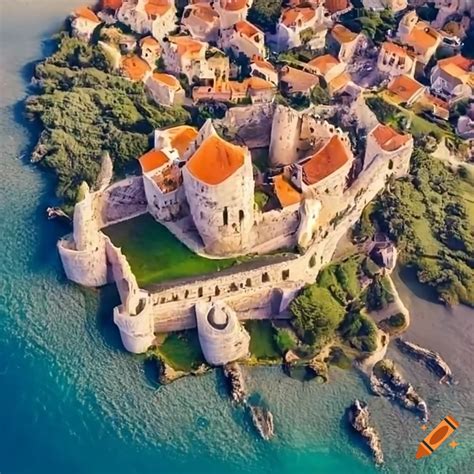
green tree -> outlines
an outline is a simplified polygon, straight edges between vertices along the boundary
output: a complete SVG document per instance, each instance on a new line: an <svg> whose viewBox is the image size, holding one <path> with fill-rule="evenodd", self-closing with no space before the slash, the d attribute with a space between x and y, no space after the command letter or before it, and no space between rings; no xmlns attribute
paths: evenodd
<svg viewBox="0 0 474 474"><path fill-rule="evenodd" d="M251 8L249 11L248 17L249 21L257 26L264 31L274 32L280 16L282 7L282 0L254 0Z"/></svg>

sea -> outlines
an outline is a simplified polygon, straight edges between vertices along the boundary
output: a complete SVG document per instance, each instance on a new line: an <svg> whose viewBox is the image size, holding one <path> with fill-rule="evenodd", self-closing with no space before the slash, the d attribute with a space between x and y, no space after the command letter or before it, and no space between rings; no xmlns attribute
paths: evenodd
<svg viewBox="0 0 474 474"><path fill-rule="evenodd" d="M388 351L428 403L431 413L430 430L447 414L452 414L461 425L452 438L459 444L454 449L446 444L428 458L414 460L418 443L426 434L416 416L388 401L371 395L364 377L355 370L330 369L330 383L303 382L287 377L277 366L245 369L249 391L270 408L274 415L276 435L269 443L258 438L245 411L231 405L220 372L183 379L165 387L157 386L155 368L145 363L143 357L125 353L110 313L118 298L113 288L97 291L78 287L65 280L56 249L56 240L68 230L61 223L46 220L45 208L55 202L53 177L29 163L29 155L40 130L23 119L23 104L35 62L51 52L50 37L60 29L67 14L84 0L0 0L0 474L139 473L271 474L284 473L377 473L365 445L348 429L345 410L356 397L368 401L374 424L380 433L387 463L379 472L396 473L474 473L474 312L464 306L449 310L431 301L427 291L402 272L394 277L402 297L412 312L412 325L406 337L440 351L452 368L458 385L441 385L423 366L405 358L393 347Z"/></svg>

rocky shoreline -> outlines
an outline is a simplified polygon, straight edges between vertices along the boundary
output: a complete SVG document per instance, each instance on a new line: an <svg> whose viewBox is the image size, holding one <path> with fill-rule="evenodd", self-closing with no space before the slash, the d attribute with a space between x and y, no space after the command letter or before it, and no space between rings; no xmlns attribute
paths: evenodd
<svg viewBox="0 0 474 474"><path fill-rule="evenodd" d="M354 430L360 434L366 441L372 453L374 460L377 465L383 464L384 460L380 438L376 430L370 424L370 416L367 403L356 399L350 407L349 406L348 415L349 421Z"/></svg>
<svg viewBox="0 0 474 474"><path fill-rule="evenodd" d="M396 340L398 348L404 353L424 363L428 369L441 378L438 382L443 383L452 384L453 382L452 372L450 368L447 364L441 357L439 353L430 350L422 347L414 343L405 340L401 338L397 338Z"/></svg>
<svg viewBox="0 0 474 474"><path fill-rule="evenodd" d="M424 423L428 422L429 414L427 404L415 390L411 384L404 380L396 368L394 362L388 359L383 359L376 364L370 377L370 387L374 394L380 396L395 400L407 409L418 413Z"/></svg>

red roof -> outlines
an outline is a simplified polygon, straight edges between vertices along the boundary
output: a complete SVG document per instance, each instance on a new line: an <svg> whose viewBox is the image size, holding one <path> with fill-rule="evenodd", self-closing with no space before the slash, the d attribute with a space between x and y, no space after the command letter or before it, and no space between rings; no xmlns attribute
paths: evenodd
<svg viewBox="0 0 474 474"><path fill-rule="evenodd" d="M326 0L325 2L325 6L328 11L332 14L337 12L339 11L346 10L350 5L350 4L349 0Z"/></svg>
<svg viewBox="0 0 474 474"><path fill-rule="evenodd" d="M139 159L140 164L144 173L151 171L160 167L169 161L168 156L164 152L153 149L141 156Z"/></svg>
<svg viewBox="0 0 474 474"><path fill-rule="evenodd" d="M100 20L94 12L89 8L85 6L81 6L83 7L78 7L74 12L75 16L78 17L84 18L92 22L96 23L100 23Z"/></svg>
<svg viewBox="0 0 474 474"><path fill-rule="evenodd" d="M316 184L336 171L346 163L347 163L350 157L348 151L341 138L337 135L333 135L323 146L322 148L313 155L302 165L304 182L308 185Z"/></svg>
<svg viewBox="0 0 474 474"><path fill-rule="evenodd" d="M378 144L383 150L388 151L393 151L397 150L407 143L410 139L410 135L406 134L400 134L395 131L392 127L386 125L380 124L373 129L372 134Z"/></svg>

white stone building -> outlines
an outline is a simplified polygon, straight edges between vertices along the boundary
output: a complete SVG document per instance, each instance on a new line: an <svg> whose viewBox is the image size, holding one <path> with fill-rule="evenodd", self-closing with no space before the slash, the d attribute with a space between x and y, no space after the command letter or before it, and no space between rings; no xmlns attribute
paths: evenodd
<svg viewBox="0 0 474 474"><path fill-rule="evenodd" d="M145 82L145 87L149 96L158 104L168 106L183 104L185 97L185 92L180 83L174 76L164 73L154 73L148 77Z"/></svg>
<svg viewBox="0 0 474 474"><path fill-rule="evenodd" d="M220 29L226 29L230 28L240 20L245 20L247 16L249 8L250 8L254 0L215 0L212 5L215 10L218 14L220 19Z"/></svg>
<svg viewBox="0 0 474 474"><path fill-rule="evenodd" d="M148 36L143 38L139 41L140 51L140 57L147 62L152 71L156 68L156 63L160 56L161 48L159 43L154 37Z"/></svg>
<svg viewBox="0 0 474 474"><path fill-rule="evenodd" d="M215 301L210 303L200 302L195 306L197 327L201 348L206 361L211 365L216 366L220 366L239 359L243 359L249 357L249 349L250 337L239 321L235 312L225 303L221 301Z"/></svg>
<svg viewBox="0 0 474 474"><path fill-rule="evenodd" d="M251 59L254 57L266 58L265 36L263 32L253 24L246 20L239 20L232 28L225 30L221 30L219 41L220 48L231 48L232 50L237 56L241 53Z"/></svg>
<svg viewBox="0 0 474 474"><path fill-rule="evenodd" d="M181 21L182 29L190 34L195 39L206 42L217 42L220 26L220 21L219 14L212 8L211 4L205 3L191 3L184 8L184 10Z"/></svg>
<svg viewBox="0 0 474 474"><path fill-rule="evenodd" d="M278 85L278 73L272 63L269 62L260 58L254 58L250 66L252 76L259 77L275 85Z"/></svg>
<svg viewBox="0 0 474 474"><path fill-rule="evenodd" d="M341 24L336 24L329 33L327 40L328 51L333 55L337 57L340 61L348 63L356 52L362 36L350 30Z"/></svg>
<svg viewBox="0 0 474 474"><path fill-rule="evenodd" d="M405 48L394 43L388 42L383 42L380 48L377 64L378 70L382 73L392 77L400 75L408 75L413 77L416 65L416 59L413 54Z"/></svg>

